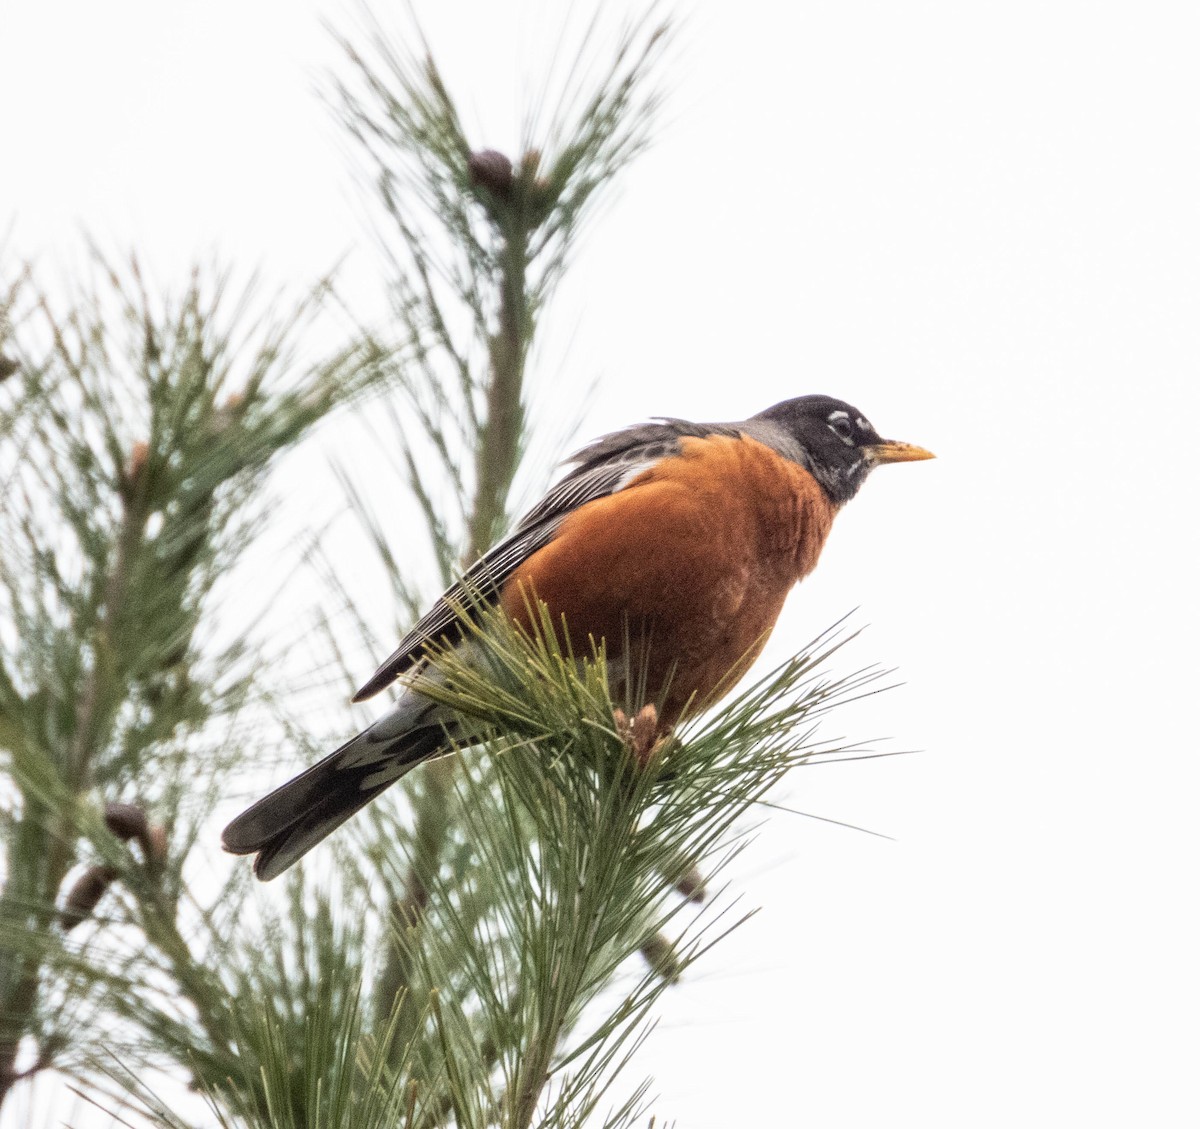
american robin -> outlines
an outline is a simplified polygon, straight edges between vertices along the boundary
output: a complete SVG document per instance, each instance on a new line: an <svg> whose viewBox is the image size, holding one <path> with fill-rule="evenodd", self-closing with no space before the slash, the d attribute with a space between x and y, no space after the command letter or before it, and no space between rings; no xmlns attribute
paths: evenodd
<svg viewBox="0 0 1200 1129"><path fill-rule="evenodd" d="M813 570L837 513L877 465L934 457L921 447L882 439L861 412L847 403L821 394L786 400L742 422L707 424L668 418L601 437L572 457L573 469L519 522L512 534L488 551L425 614L353 699L359 702L428 666L430 645L462 642L466 619L496 605L518 624L532 631L535 599L545 603L552 624L563 623L574 654L589 654L592 641L606 640L610 672L640 670L646 702L655 702L664 728L710 705L726 693L759 655L793 585ZM255 872L262 881L275 877L401 776L444 751L457 730L451 711L406 685L390 712L318 763L256 803L226 826L222 844L234 854L256 853Z"/></svg>

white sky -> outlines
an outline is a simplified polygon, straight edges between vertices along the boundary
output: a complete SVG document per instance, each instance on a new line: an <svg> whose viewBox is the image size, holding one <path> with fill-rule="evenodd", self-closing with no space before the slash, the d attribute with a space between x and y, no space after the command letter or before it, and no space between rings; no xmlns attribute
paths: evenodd
<svg viewBox="0 0 1200 1129"><path fill-rule="evenodd" d="M1195 12L1183 3L695 3L673 66L669 121L598 223L558 308L560 376L546 382L547 414L576 412L583 383L601 379L582 426L585 436L657 414L736 419L791 395L820 390L851 400L886 434L931 447L940 461L881 470L842 516L819 569L795 594L772 646L775 659L853 607L870 629L856 657L898 667L904 688L838 715L836 729L856 738L885 734L921 755L798 773L786 799L797 807L895 836L891 842L776 812L731 877L745 904L764 909L670 992L637 1067L654 1076L659 1116L693 1129L755 1124L872 1127L1195 1125L1197 1120L1196 732L1197 532L1194 459L1200 353L1200 80ZM274 279L312 279L349 251L343 281L369 311L379 298L341 137L311 89L333 51L317 17L346 22L346 8L319 0L42 2L0 5L0 230L14 217L9 245L51 269L77 260L82 225L112 248L135 245L165 281L212 247ZM541 71L554 4L445 1L420 5L428 33L482 145L512 146L523 78Z"/></svg>

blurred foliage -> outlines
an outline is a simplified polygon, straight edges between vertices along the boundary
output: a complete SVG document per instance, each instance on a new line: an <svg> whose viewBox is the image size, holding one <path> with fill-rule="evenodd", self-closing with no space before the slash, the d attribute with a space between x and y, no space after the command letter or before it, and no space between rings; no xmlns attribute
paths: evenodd
<svg viewBox="0 0 1200 1129"><path fill-rule="evenodd" d="M181 868L236 748L231 736L251 694L254 642L227 620L219 633L206 626L216 590L269 516L262 486L270 464L337 406L365 393L382 375L380 351L365 339L314 365L295 360L302 335L324 307L324 285L292 310L254 315L253 291L231 296L227 272L197 270L179 298L151 297L136 259L115 268L94 251L91 286L64 308L37 288L29 268L21 271L7 292L0 349L13 370L0 388L0 491L0 766L8 801L0 818L5 874L0 907L0 1097L18 1078L50 1065L72 1074L113 1043L106 1012L137 1010L139 986L160 993L159 972L199 987L210 978L178 934L180 904L188 895ZM142 958L127 932L96 930L97 914L111 908L159 948Z"/></svg>

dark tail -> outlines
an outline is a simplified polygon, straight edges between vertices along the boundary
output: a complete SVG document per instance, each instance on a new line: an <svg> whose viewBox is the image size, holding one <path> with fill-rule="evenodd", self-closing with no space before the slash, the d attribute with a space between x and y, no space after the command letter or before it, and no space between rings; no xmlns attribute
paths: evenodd
<svg viewBox="0 0 1200 1129"><path fill-rule="evenodd" d="M416 727L384 741L370 735L379 727L371 727L298 776L254 804L235 819L221 833L225 850L238 855L257 853L253 871L262 882L276 877L413 767L446 749L447 733L441 723Z"/></svg>

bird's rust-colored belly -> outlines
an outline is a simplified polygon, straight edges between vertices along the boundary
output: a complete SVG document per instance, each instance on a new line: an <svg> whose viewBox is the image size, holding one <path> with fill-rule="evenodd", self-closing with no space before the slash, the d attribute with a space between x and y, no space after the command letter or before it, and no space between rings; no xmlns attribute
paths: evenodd
<svg viewBox="0 0 1200 1129"><path fill-rule="evenodd" d="M762 649L791 587L814 567L831 525L835 509L809 472L754 440L714 436L681 440L682 454L658 463L614 495L585 504L565 519L555 539L524 562L505 586L500 603L517 622L529 626L528 600L530 592L546 603L555 623L565 618L575 653L589 654L592 640L605 639L610 659L619 659L636 686L644 669L647 701L659 701L665 725L722 697L746 671Z"/></svg>

